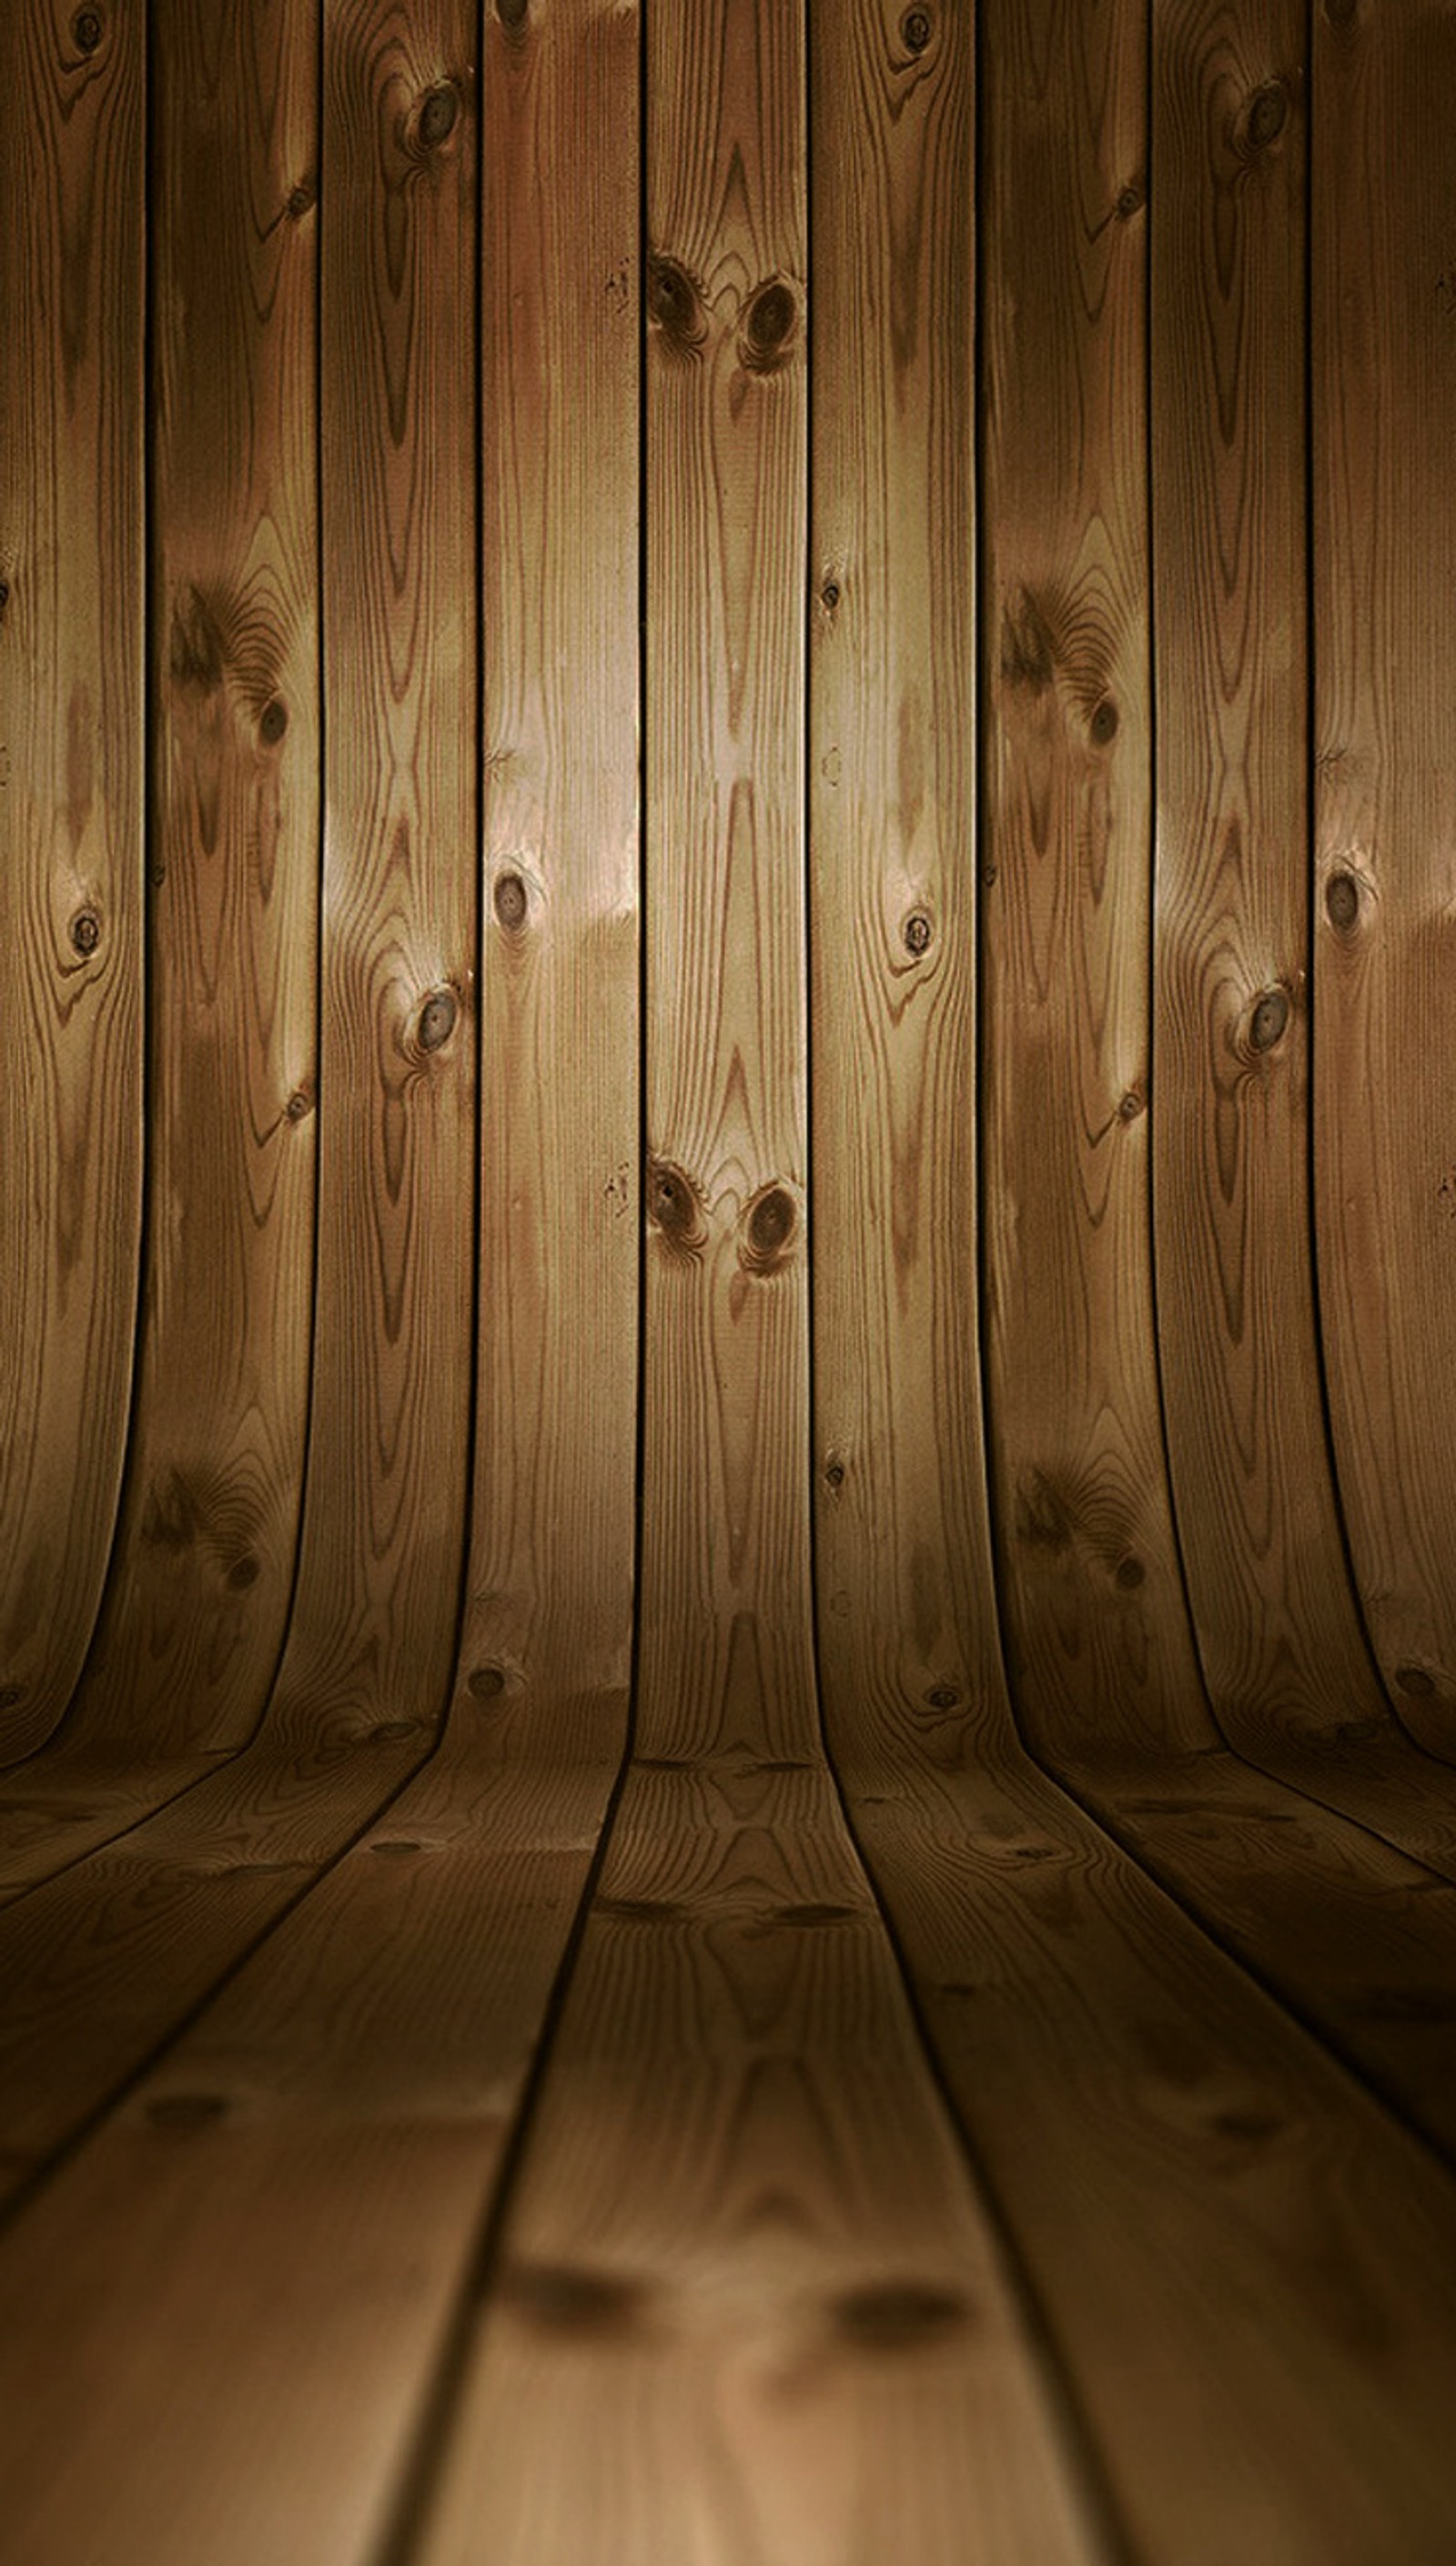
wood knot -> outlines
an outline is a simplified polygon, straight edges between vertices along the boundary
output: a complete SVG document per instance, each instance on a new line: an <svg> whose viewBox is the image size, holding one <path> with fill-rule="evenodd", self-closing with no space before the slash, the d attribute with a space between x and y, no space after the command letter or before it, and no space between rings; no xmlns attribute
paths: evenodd
<svg viewBox="0 0 1456 2566"><path fill-rule="evenodd" d="M525 29L529 18L529 0L496 0L496 13L499 21L509 34L517 36Z"/></svg>
<svg viewBox="0 0 1456 2566"><path fill-rule="evenodd" d="M826 613L833 616L837 610L842 600L842 589L838 578L831 576L825 579L819 591L820 604Z"/></svg>
<svg viewBox="0 0 1456 2566"><path fill-rule="evenodd" d="M459 98L453 83L443 83L431 89L422 100L419 111L417 128L420 145L427 150L436 150L446 142L455 128L459 113Z"/></svg>
<svg viewBox="0 0 1456 2566"><path fill-rule="evenodd" d="M506 1678L503 1668L496 1663L485 1663L473 1668L467 1678L467 1690L476 1700L488 1700L496 1698L505 1690Z"/></svg>
<svg viewBox="0 0 1456 2566"><path fill-rule="evenodd" d="M101 12L93 8L81 8L72 20L73 39L81 56L92 57L100 48L104 39L105 28Z"/></svg>
<svg viewBox="0 0 1456 2566"><path fill-rule="evenodd" d="M936 1683L927 1689L924 1697L929 1706L942 1711L948 1711L957 1708L961 1701L961 1693L957 1687L948 1683Z"/></svg>
<svg viewBox="0 0 1456 2566"><path fill-rule="evenodd" d="M676 260L661 254L652 254L647 265L646 309L650 323L674 352L685 355L695 354L706 338L706 316L698 289L687 269Z"/></svg>
<svg viewBox="0 0 1456 2566"><path fill-rule="evenodd" d="M317 201L318 189L316 180L311 173L294 185L287 199L287 211L290 219L296 222L305 218Z"/></svg>
<svg viewBox="0 0 1456 2566"><path fill-rule="evenodd" d="M695 1257L701 1253L707 1235L698 1191L685 1171L671 1162L654 1158L649 1161L646 1201L649 1220L666 1248L678 1254Z"/></svg>
<svg viewBox="0 0 1456 2566"><path fill-rule="evenodd" d="M901 38L907 52L914 58L925 52L931 41L933 26L929 11L916 7L907 11L901 21Z"/></svg>
<svg viewBox="0 0 1456 2566"><path fill-rule="evenodd" d="M289 1096L285 1110L288 1120L296 1126L308 1118L313 1109L313 1093L308 1087L300 1087Z"/></svg>
<svg viewBox="0 0 1456 2566"><path fill-rule="evenodd" d="M784 363L795 335L798 318L798 303L791 286L780 278L761 286L749 305L740 342L740 354L747 369L760 374L772 372Z"/></svg>
<svg viewBox="0 0 1456 2566"><path fill-rule="evenodd" d="M1101 748L1108 747L1115 737L1119 727L1119 714L1116 704L1108 697L1102 697L1092 709L1090 724L1090 735L1094 746Z"/></svg>
<svg viewBox="0 0 1456 2566"><path fill-rule="evenodd" d="M1135 1122L1145 1110L1145 1097L1140 1090L1134 1088L1126 1090L1119 1100L1116 1110L1118 1120L1125 1125Z"/></svg>
<svg viewBox="0 0 1456 2566"><path fill-rule="evenodd" d="M11 598L11 590L10 583L6 580L0 578L0 620L3 620Z"/></svg>
<svg viewBox="0 0 1456 2566"><path fill-rule="evenodd" d="M841 1903L796 1902L777 1907L770 1912L770 1921L774 1925L801 1928L818 1928L859 1920L863 1911Z"/></svg>
<svg viewBox="0 0 1456 2566"><path fill-rule="evenodd" d="M493 898L494 911L499 924L508 933L518 932L526 922L529 910L529 896L526 884L519 872L509 871L499 875L494 887Z"/></svg>
<svg viewBox="0 0 1456 2566"><path fill-rule="evenodd" d="M1330 922L1337 933L1348 934L1357 924L1360 912L1360 891L1356 879L1348 871L1339 871L1331 876L1326 889L1326 909Z"/></svg>
<svg viewBox="0 0 1456 2566"><path fill-rule="evenodd" d="M1325 15L1328 22L1334 29L1343 32L1354 26L1358 16L1358 0L1325 0Z"/></svg>
<svg viewBox="0 0 1456 2566"><path fill-rule="evenodd" d="M1282 987L1274 986L1260 994L1253 1007L1250 1019L1249 1040L1255 1053L1265 1053L1276 1047L1286 1032L1290 1016L1289 996Z"/></svg>
<svg viewBox="0 0 1456 2566"><path fill-rule="evenodd" d="M1134 218L1142 209L1146 200L1146 182L1139 177L1126 183L1119 192L1115 202L1115 210L1118 221L1126 222Z"/></svg>
<svg viewBox="0 0 1456 2566"><path fill-rule="evenodd" d="M1286 2124L1278 2114L1264 2107L1224 2107L1212 2114L1208 2126L1215 2135L1243 2145L1253 2146L1264 2143L1280 2135Z"/></svg>
<svg viewBox="0 0 1456 2566"><path fill-rule="evenodd" d="M902 938L905 948L912 958L919 959L928 951L933 937L933 927L931 919L925 911L916 909L907 916L902 927Z"/></svg>
<svg viewBox="0 0 1456 2566"><path fill-rule="evenodd" d="M847 1474L846 1464L838 1454L832 1454L825 1463L824 1472L825 1483L832 1493L838 1494L843 1488L846 1482Z"/></svg>
<svg viewBox="0 0 1456 2566"><path fill-rule="evenodd" d="M236 1560L228 1571L226 1581L228 1588L235 1593L247 1593L257 1582L261 1573L261 1564L254 1554L244 1554Z"/></svg>
<svg viewBox="0 0 1456 2566"><path fill-rule="evenodd" d="M646 2294L641 2283L626 2275L583 2266L543 2264L508 2265L499 2282L501 2297L529 2322L551 2332L590 2336L617 2334L631 2326L641 2313Z"/></svg>
<svg viewBox="0 0 1456 2566"><path fill-rule="evenodd" d="M212 2126L226 2115L228 2108L227 2098L214 2093L189 2093L184 2092L157 2097L146 2106L146 2117L153 2127L166 2130L193 2131Z"/></svg>
<svg viewBox="0 0 1456 2566"><path fill-rule="evenodd" d="M745 1210L740 1260L749 1271L762 1275L775 1271L784 1261L795 1235L799 1213L793 1197L781 1183L770 1183L753 1198Z"/></svg>
<svg viewBox="0 0 1456 2566"><path fill-rule="evenodd" d="M1409 1663L1396 1668L1395 1680L1400 1690L1411 1698L1427 1698L1433 1695L1437 1688L1435 1679L1425 1668Z"/></svg>
<svg viewBox="0 0 1456 2566"><path fill-rule="evenodd" d="M1247 149L1254 152L1265 151L1276 141L1283 130L1288 117L1288 92L1283 82L1277 80L1261 85L1249 102L1245 113L1243 138Z"/></svg>
<svg viewBox="0 0 1456 2566"><path fill-rule="evenodd" d="M436 1053L447 1043L455 1028L458 1011L455 995L448 987L430 993L420 1011L417 1028L417 1043L422 1052Z"/></svg>
<svg viewBox="0 0 1456 2566"><path fill-rule="evenodd" d="M267 747L275 747L281 743L289 728L289 715L287 706L281 697L274 696L264 705L259 722L260 736Z"/></svg>
<svg viewBox="0 0 1456 2566"><path fill-rule="evenodd" d="M418 1840L402 1839L379 1839L371 1842L368 1849L375 1856L387 1859L400 1859L413 1856L424 1850Z"/></svg>
<svg viewBox="0 0 1456 2566"><path fill-rule="evenodd" d="M849 2290L831 2302L830 2315L835 2332L862 2351L889 2353L914 2350L967 2325L972 2311L964 2295L939 2285L909 2281L889 2281Z"/></svg>
<svg viewBox="0 0 1456 2566"><path fill-rule="evenodd" d="M383 1744L396 1742L415 1735L418 1730L419 1723L406 1719L394 1719L376 1723L367 1732L367 1742Z"/></svg>
<svg viewBox="0 0 1456 2566"><path fill-rule="evenodd" d="M1146 1572L1143 1561L1134 1554L1128 1553L1118 1561L1114 1571L1114 1583L1119 1590L1130 1593L1139 1590L1145 1582Z"/></svg>
<svg viewBox="0 0 1456 2566"><path fill-rule="evenodd" d="M25 1685L12 1681L0 1685L0 1710L8 1709L16 1706L25 1696Z"/></svg>
<svg viewBox="0 0 1456 2566"><path fill-rule="evenodd" d="M102 929L99 915L94 908L87 906L78 911L71 921L70 938L74 951L84 960L96 954L102 939Z"/></svg>

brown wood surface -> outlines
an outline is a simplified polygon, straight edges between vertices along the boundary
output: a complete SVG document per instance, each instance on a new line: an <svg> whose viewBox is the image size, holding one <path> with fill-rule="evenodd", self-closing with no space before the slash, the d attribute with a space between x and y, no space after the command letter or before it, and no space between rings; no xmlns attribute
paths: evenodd
<svg viewBox="0 0 1456 2566"><path fill-rule="evenodd" d="M128 2077L378 1809L428 1749L450 1689L459 1610L470 1411L475 891L474 341L458 315L475 256L474 81L463 11L443 6L402 38L388 9L359 2L326 20L324 149L334 176L323 200L326 700L328 783L316 1356L302 1553L284 1661L258 1737L218 1772L8 1910L0 1935L0 2044L6 2063L0 2139L7 2186L27 2180ZM352 469L364 445L381 459L374 477Z"/></svg>
<svg viewBox="0 0 1456 2566"><path fill-rule="evenodd" d="M1150 312L1154 626L1157 686L1156 1005L1157 1103L1153 1117L1159 1350L1178 1522L1202 1667L1222 1732L1254 1761L1369 1824L1450 1875L1456 1859L1456 1808L1391 1716L1351 1590L1326 1432L1310 1228L1310 1050L1305 453L1306 11L1165 1L1156 14L1151 155L1163 174L1153 232Z"/></svg>
<svg viewBox="0 0 1456 2566"><path fill-rule="evenodd" d="M981 1458L975 1308L974 953L963 927L976 852L963 755L973 731L968 277L973 261L973 69L967 31L947 20L918 62L885 40L876 16L824 7L814 22L816 185L815 575L840 591L816 630L811 696L820 1637L828 1727L860 1843L885 1896L958 2110L1075 2387L1136 2556L1205 2566L1238 2554L1302 2566L1442 2557L1456 2494L1440 2414L1453 2359L1451 2295L1442 2268L1453 2193L1416 2154L1020 1750L1001 1672ZM917 793L897 790L906 701L937 707ZM923 957L899 959L893 934L913 901L937 930ZM1367 2293L1389 2290L1409 2332L1387 2333ZM904 319L898 339L861 323L869 300ZM1412 2176L1431 2227L1405 2225Z"/></svg>
<svg viewBox="0 0 1456 2566"><path fill-rule="evenodd" d="M1317 1041L1314 1067L1320 1257L1332 1416L1359 1591L1376 1653L1406 1727L1437 1753L1456 1755L1456 1549L1452 1542L1451 1451L1456 1419L1456 1314L1450 1250L1456 1171L1447 1132L1447 1068L1456 1034L1449 978L1451 741L1448 679L1456 634L1456 524L1450 506L1449 422L1456 393L1456 185L1449 142L1456 23L1432 0L1400 0L1386 9L1328 7L1315 11L1312 259Z"/></svg>
<svg viewBox="0 0 1456 2566"><path fill-rule="evenodd" d="M716 0L647 22L648 163L646 933L649 1167L640 1681L634 1762L618 1814L425 2529L419 2555L434 2561L819 2561L894 2549L926 2559L1094 2556L1020 2320L924 2065L888 1947L845 1829L820 1745L810 1611L800 691L806 549L802 33L784 13Z"/></svg>
<svg viewBox="0 0 1456 2566"><path fill-rule="evenodd" d="M5 149L0 155L0 292L8 340L0 389L0 1001L6 1056L0 1113L0 1762L39 1746L65 1710L98 1611L119 1495L132 1364L140 1226L142 1032L141 1012L144 640L143 407L145 14L138 0L120 0L79 39L74 15L51 0L13 0L0 17L0 94L5 100Z"/></svg>
<svg viewBox="0 0 1456 2566"><path fill-rule="evenodd" d="M150 910L147 1249L137 1385L120 1529L95 1647L56 1752L28 1765L0 1798L0 1883L10 1894L132 1823L257 1727L278 1662L292 1585L304 1458L313 1290L313 1200L317 1095L315 1001L321 804L316 454L317 28L284 0L219 10L168 0L154 12L149 219L152 239L152 671L157 730L147 864Z"/></svg>

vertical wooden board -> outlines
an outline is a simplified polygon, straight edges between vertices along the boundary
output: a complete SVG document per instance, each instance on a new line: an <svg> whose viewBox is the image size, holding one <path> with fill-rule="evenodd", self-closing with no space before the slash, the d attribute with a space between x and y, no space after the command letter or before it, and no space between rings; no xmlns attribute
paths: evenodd
<svg viewBox="0 0 1456 2566"><path fill-rule="evenodd" d="M317 25L308 9L160 0L152 18L153 536L155 798L148 861L151 895L147 1255L139 1377L121 1532L93 1661L68 1729L66 1766L125 1755L124 1791L144 1795L151 1761L241 1744L260 1719L279 1657L292 1580L304 1461L312 1286L317 932L320 812L316 475Z"/></svg>
<svg viewBox="0 0 1456 2566"><path fill-rule="evenodd" d="M270 1731L305 1744L387 1728L428 1733L447 1695L458 1626L471 1406L474 1226L477 808L475 303L476 213L475 13L466 0L432 0L403 17L385 0L325 0L322 227L322 405L326 797L316 1338L308 1476L298 1587Z"/></svg>
<svg viewBox="0 0 1456 2566"><path fill-rule="evenodd" d="M809 1622L806 1129L801 721L805 567L805 277L802 30L790 10L713 0L691 19L657 8L647 19L648 361L646 386L647 1204L640 1744L646 1752L704 1755L741 1746L786 1757L819 1751ZM734 1673L753 1667L744 1699L735 1698Z"/></svg>
<svg viewBox="0 0 1456 2566"><path fill-rule="evenodd" d="M1456 1423L1456 1165L1448 1094L1456 1021L1452 983L1450 667L1456 650L1456 512L1451 493L1450 422L1456 398L1456 167L1449 140L1456 96L1456 20L1438 0L1330 0L1314 12L1313 237L1317 930L1315 1090L1319 1249L1332 1414L1356 1576L1375 1651L1406 1724L1433 1750L1456 1754L1456 1551L1451 1536L1450 1458Z"/></svg>
<svg viewBox="0 0 1456 2566"><path fill-rule="evenodd" d="M78 13L63 0L15 0L0 13L0 278L8 341L0 397L0 997L8 1066L0 1092L0 1760L41 1743L65 1709L92 1632L113 1533L127 1424L140 1227L142 1030L144 9L131 0Z"/></svg>
<svg viewBox="0 0 1456 2566"><path fill-rule="evenodd" d="M545 11L488 10L483 67L482 320L484 811L480 1317L472 1543L460 1668L466 1710L521 1712L520 1745L593 1774L600 1807L624 1750L634 1595L638 1235L638 299L637 17L601 0L558 0Z"/></svg>
<svg viewBox="0 0 1456 2566"><path fill-rule="evenodd" d="M988 671L983 1072L990 1406L1006 1630L1032 1743L1059 1753L1203 1745L1212 1736L1184 1608L1164 1464L1152 1313L1147 1175L1150 768L1145 422L1146 12L1135 0L1092 13L1059 0L988 0L984 24L985 655Z"/></svg>
<svg viewBox="0 0 1456 2566"><path fill-rule="evenodd" d="M829 0L812 11L815 293L810 813L819 1640L831 1744L849 1783L892 1780L900 1758L960 1754L966 1721L1005 1709L986 1506L978 1356L974 1017L976 699L974 601L974 27L965 12L929 9L910 33L869 0L848 9Z"/></svg>
<svg viewBox="0 0 1456 2566"><path fill-rule="evenodd" d="M1152 246L1153 569L1157 688L1156 1106L1152 1117L1159 1334L1172 1479L1201 1659L1215 1709L1232 1744L1449 1869L1456 1856L1456 1825L1388 1711L1351 1592L1325 1424L1310 1229L1308 773L1297 747L1306 733L1306 10L1162 0L1155 14L1153 160L1160 173Z"/></svg>

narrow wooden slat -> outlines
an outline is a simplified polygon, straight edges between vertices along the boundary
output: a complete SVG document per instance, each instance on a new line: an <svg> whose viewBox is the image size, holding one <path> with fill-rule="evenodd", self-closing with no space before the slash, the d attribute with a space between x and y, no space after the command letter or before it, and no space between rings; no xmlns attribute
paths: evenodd
<svg viewBox="0 0 1456 2566"><path fill-rule="evenodd" d="M112 1538L127 1423L140 1226L143 731L143 407L144 9L134 0L80 15L60 0L13 0L0 21L0 286L9 337L0 394L0 998L8 1064L0 1110L0 1761L40 1745L64 1712L94 1627Z"/></svg>
<svg viewBox="0 0 1456 2566"><path fill-rule="evenodd" d="M801 717L805 469L802 29L779 7L719 0L648 18L647 669L648 1211L642 1619L637 1743L489 2295L417 2553L422 2559L644 2566L657 2559L814 2561L890 2550L922 2559L1092 2556L995 2254L926 2073L891 1958L822 1763L809 1616Z"/></svg>
<svg viewBox="0 0 1456 2566"><path fill-rule="evenodd" d="M816 573L823 602L814 640L812 800L820 1642L829 1732L860 1841L890 1909L955 2099L1061 2351L1140 2558L1206 2566L1240 2555L1290 2566L1436 2566L1447 2549L1456 2485L1446 2422L1456 2343L1449 2279L1453 2189L1020 1751L1000 1668L984 1485L976 1341L974 951L966 923L974 859L971 389L972 60L960 13L930 14L932 40L916 58L859 17L827 7L815 15ZM903 789L895 753L912 702L936 707L914 791ZM934 928L921 958L894 939L912 907ZM993 39L984 58L992 85L1018 76Z"/></svg>
<svg viewBox="0 0 1456 2566"><path fill-rule="evenodd" d="M1359 1589L1375 1650L1405 1723L1428 1748L1456 1755L1456 1556L1451 1543L1450 1454L1456 1419L1456 1304L1451 1255L1456 1156L1450 1146L1446 1067L1456 1035L1449 970L1451 746L1447 679L1456 638L1456 514L1451 507L1448 421L1456 391L1456 201L1448 134L1456 94L1456 22L1436 0L1398 0L1390 7L1325 5L1314 12L1313 256L1317 911L1315 1092L1319 1240L1332 1414Z"/></svg>
<svg viewBox="0 0 1456 2566"><path fill-rule="evenodd" d="M276 1668L289 1602L303 1474L312 1293L320 767L316 484L317 27L308 10L163 0L152 15L153 560L156 800L148 856L151 909L148 1230L139 1379L120 1535L93 1657L57 1753L26 1768L0 1802L0 1888L11 1893L135 1820L257 1727Z"/></svg>
<svg viewBox="0 0 1456 2566"><path fill-rule="evenodd" d="M465 0L441 0L401 32L384 0L340 1L326 19L323 220L326 714L329 783L315 1386L301 1564L285 1658L263 1725L251 1747L133 1831L11 1908L0 1926L5 2175L21 2181L74 2133L363 1826L427 1751L450 1688L460 1588L470 1403L475 857L474 347L467 327L475 242L473 71Z"/></svg>
<svg viewBox="0 0 1456 2566"><path fill-rule="evenodd" d="M1305 11L1163 1L1155 17L1153 159L1164 174L1152 236L1151 370L1157 717L1156 1111L1152 1118L1160 1354L1173 1484L1202 1666L1224 1734L1255 1762L1373 1825L1450 1876L1456 1861L1456 1808L1395 1723L1373 1668L1350 1588L1325 1433L1309 1223L1308 801L1300 743L1306 730L1305 357Z"/></svg>

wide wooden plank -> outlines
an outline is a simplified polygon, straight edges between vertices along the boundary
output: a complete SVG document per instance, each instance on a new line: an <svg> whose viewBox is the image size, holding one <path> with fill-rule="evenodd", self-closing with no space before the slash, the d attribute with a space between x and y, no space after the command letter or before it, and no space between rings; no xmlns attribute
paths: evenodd
<svg viewBox="0 0 1456 2566"><path fill-rule="evenodd" d="M0 997L9 1065L0 1106L0 1761L41 1744L64 1711L93 1630L112 1538L126 1431L140 1236L143 745L143 402L145 12L136 0L77 13L53 0L15 0L0 19L0 286L9 337L0 399Z"/></svg>
<svg viewBox="0 0 1456 2566"><path fill-rule="evenodd" d="M27 1766L0 1800L0 1887L11 1893L140 1816L257 1727L278 1663L293 1578L304 1463L313 1274L317 942L321 812L316 456L317 25L285 0L219 9L165 0L152 14L152 666L157 728L150 838L148 1194L140 1365L120 1532L94 1651L57 1752Z"/></svg>
<svg viewBox="0 0 1456 2566"><path fill-rule="evenodd" d="M1315 1092L1318 1223L1331 1408L1354 1564L1374 1648L1404 1723L1435 1752L1456 1755L1456 1555L1451 1544L1450 1451L1456 1420L1456 1303L1450 1252L1456 1173L1448 1144L1445 1064L1456 1036L1449 971L1451 747L1447 679L1456 638L1456 512L1451 505L1448 425L1456 384L1452 243L1456 196L1448 129L1456 98L1456 24L1439 0L1401 0L1379 11L1333 3L1315 11L1312 249L1317 889Z"/></svg>
<svg viewBox="0 0 1456 2566"><path fill-rule="evenodd" d="M257 1740L218 1773L5 1913L0 1972L6 2177L23 2181L100 2107L387 1799L427 1750L451 1688L462 1573L471 1379L474 1108L473 1041L476 797L474 343L461 327L475 261L475 118L467 10L447 0L400 32L384 0L339 5L326 20L323 232L326 714L329 743L316 1357L303 1544L284 1662Z"/></svg>
<svg viewBox="0 0 1456 2566"><path fill-rule="evenodd" d="M621 1803L456 2413L432 2470L419 2558L642 2566L651 2560L814 2562L888 2549L922 2558L1090 2558L1074 2481L983 2217L926 2072L890 1952L842 1822L820 1745L810 1621L801 694L806 554L803 32L792 13L746 0L715 0L691 12L653 12L646 25L648 269L646 844L648 1210L640 1668L635 1760Z"/></svg>

